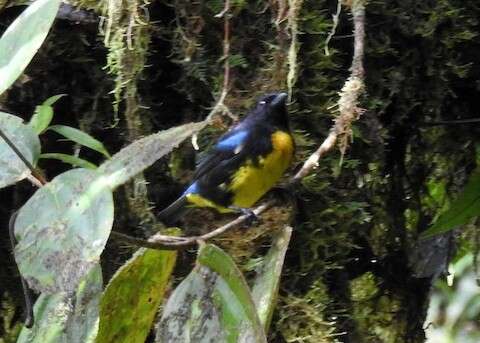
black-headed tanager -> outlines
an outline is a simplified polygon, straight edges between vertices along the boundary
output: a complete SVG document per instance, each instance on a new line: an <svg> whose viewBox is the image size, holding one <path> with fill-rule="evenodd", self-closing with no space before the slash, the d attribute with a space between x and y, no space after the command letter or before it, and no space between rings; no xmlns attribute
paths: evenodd
<svg viewBox="0 0 480 343"><path fill-rule="evenodd" d="M195 171L192 182L180 197L168 207L159 213L160 219L169 224L174 223L187 207L208 207L216 209L219 213L238 212L253 214L249 209L269 190L276 184L291 163L294 154L295 146L289 127L288 113L286 107L287 93L271 93L262 97L244 119L219 138L214 147L200 163Z"/></svg>

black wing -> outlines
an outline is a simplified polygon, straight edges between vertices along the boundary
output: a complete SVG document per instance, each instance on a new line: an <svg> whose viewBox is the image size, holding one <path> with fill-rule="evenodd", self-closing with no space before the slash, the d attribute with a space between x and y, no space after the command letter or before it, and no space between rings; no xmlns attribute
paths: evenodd
<svg viewBox="0 0 480 343"><path fill-rule="evenodd" d="M208 172L217 167L221 163L229 160L240 154L248 140L249 133L245 130L236 130L234 129L221 136L214 148L205 156L199 164L193 176L194 181L200 178Z"/></svg>
<svg viewBox="0 0 480 343"><path fill-rule="evenodd" d="M232 151L224 151L214 150L208 154L198 167L193 177L193 182L198 181L202 184L210 186L210 187L219 185L222 183L227 181L235 170L240 166L245 159L245 154L242 152L236 154Z"/></svg>

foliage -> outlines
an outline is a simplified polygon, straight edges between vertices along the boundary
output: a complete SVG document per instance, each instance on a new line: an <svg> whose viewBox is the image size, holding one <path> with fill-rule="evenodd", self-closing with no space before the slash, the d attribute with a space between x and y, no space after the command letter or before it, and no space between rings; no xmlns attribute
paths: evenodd
<svg viewBox="0 0 480 343"><path fill-rule="evenodd" d="M292 232L291 227L286 227L275 236L268 254L264 258L261 264L256 267L256 275L252 289L252 298L257 310L260 321L267 333L277 300L278 292L280 285L280 278L283 267L284 260L290 240Z"/></svg>
<svg viewBox="0 0 480 343"><path fill-rule="evenodd" d="M113 222L113 199L111 190L103 175L95 171L83 169L74 169L59 175L46 185L37 191L19 211L15 224L15 233L18 243L15 248L15 258L22 276L26 279L31 288L37 291L51 294L63 291L71 291L75 290L80 280L96 265L108 239ZM43 242L37 246L35 242Z"/></svg>
<svg viewBox="0 0 480 343"><path fill-rule="evenodd" d="M32 129L27 125L23 124L21 119L12 115L6 113L0 112L0 124L3 134L12 141L15 146L22 154L30 164L35 164L40 152L40 143L38 138ZM30 174L30 170L12 149L2 136L0 143L0 162L3 167L0 171L0 188L7 186L23 179Z"/></svg>
<svg viewBox="0 0 480 343"><path fill-rule="evenodd" d="M253 302L247 283L231 258L220 249L213 245L205 245L200 248L197 260L196 266L189 275L176 289L165 306L158 329L156 338L156 342L166 342L178 340L185 341L199 341L250 342L266 342L265 334Z"/></svg>
<svg viewBox="0 0 480 343"><path fill-rule="evenodd" d="M110 155L102 143L89 135L85 133L80 130L67 126L63 125L54 125L47 128L59 134L72 141L87 147L96 151L102 154L108 158L110 157Z"/></svg>
<svg viewBox="0 0 480 343"><path fill-rule="evenodd" d="M34 326L30 329L24 327L19 337L17 342L22 343L45 342L72 342L85 343L94 342L98 327L98 317L100 297L102 290L102 278L100 266L97 263L79 283L77 289L69 292L64 291L53 294L42 294L37 300L34 307L35 321Z"/></svg>
<svg viewBox="0 0 480 343"><path fill-rule="evenodd" d="M69 164L75 167L78 167L88 169L96 169L97 167L96 165L90 162L72 155L65 154L59 153L44 153L39 156L40 159L56 159Z"/></svg>
<svg viewBox="0 0 480 343"><path fill-rule="evenodd" d="M36 106L33 116L30 120L29 124L35 131L39 135L45 131L49 126L53 118L54 113L52 105L58 100L66 94L60 94L51 97L47 99L40 105Z"/></svg>
<svg viewBox="0 0 480 343"><path fill-rule="evenodd" d="M8 28L2 36L0 40L0 81L0 94L7 90L21 74L27 66L43 42L49 30L52 25L61 2L60 0L40 0L28 7Z"/></svg>
<svg viewBox="0 0 480 343"><path fill-rule="evenodd" d="M102 296L100 307L99 331L96 342L144 342L150 331L159 306L163 299L176 259L176 252L141 249L121 267L111 279Z"/></svg>
<svg viewBox="0 0 480 343"><path fill-rule="evenodd" d="M474 217L480 215L480 171L474 171L470 177L468 182L465 187L462 194L452 202L449 209L441 214L432 227L421 235L424 237L429 237L433 235L445 232L466 224Z"/></svg>

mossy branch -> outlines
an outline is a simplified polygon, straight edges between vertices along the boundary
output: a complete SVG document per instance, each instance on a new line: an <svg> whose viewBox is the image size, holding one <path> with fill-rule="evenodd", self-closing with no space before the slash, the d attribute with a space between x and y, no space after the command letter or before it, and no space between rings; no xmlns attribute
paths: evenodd
<svg viewBox="0 0 480 343"><path fill-rule="evenodd" d="M338 101L339 114L336 118L328 136L320 146L307 160L302 167L294 177L295 180L300 180L312 172L318 166L319 162L323 155L333 149L338 142L342 155L344 154L351 136L351 127L354 121L358 119L363 110L358 105L360 96L364 90L364 69L363 64L365 32L365 6L363 0L354 0L347 3L344 1L344 5L349 6L353 17L354 29L354 52L350 70L351 74L345 83L340 93L340 97Z"/></svg>
<svg viewBox="0 0 480 343"><path fill-rule="evenodd" d="M289 101L291 101L292 94L294 85L296 81L298 73L298 67L297 56L299 47L298 46L298 35L299 31L298 26L298 19L302 4L304 0L290 0L289 2L288 23L288 27L290 31L290 45L288 53L288 64L287 85L289 97Z"/></svg>

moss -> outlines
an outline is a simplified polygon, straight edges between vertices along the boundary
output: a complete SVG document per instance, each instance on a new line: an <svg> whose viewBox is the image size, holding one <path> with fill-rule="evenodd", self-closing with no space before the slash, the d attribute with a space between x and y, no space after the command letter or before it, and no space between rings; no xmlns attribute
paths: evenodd
<svg viewBox="0 0 480 343"><path fill-rule="evenodd" d="M371 299L377 294L378 290L376 282L375 277L372 273L368 272L357 278L352 280L350 284L352 300L358 302L367 301Z"/></svg>
<svg viewBox="0 0 480 343"><path fill-rule="evenodd" d="M274 322L274 331L280 333L286 342L313 343L334 343L338 342L337 337L341 339L341 336L335 334L335 321L327 319L321 314L325 312L326 305L329 303L328 294L324 285L320 282L316 282L306 294L301 297L289 295L280 298L279 302L277 318Z"/></svg>
<svg viewBox="0 0 480 343"><path fill-rule="evenodd" d="M232 255L239 266L246 271L252 270L251 267L260 261L259 259L270 245L275 231L282 229L291 222L293 208L285 205L272 208L263 213L260 222L251 227L243 227L228 234L221 238L215 240L217 244L223 247L228 253Z"/></svg>
<svg viewBox="0 0 480 343"><path fill-rule="evenodd" d="M399 297L392 294L382 296L382 292L379 288L377 278L371 273L366 273L351 281L350 285L351 289L353 304L353 318L357 324L358 329L366 342L383 342L388 343L403 342L402 333L405 329L404 322L398 319L403 315L403 311Z"/></svg>
<svg viewBox="0 0 480 343"><path fill-rule="evenodd" d="M6 292L2 298L0 302L0 311L1 325L0 331L1 335L0 339L0 343L15 343L22 327L22 324L15 319L16 315L16 310L15 305L10 296Z"/></svg>

